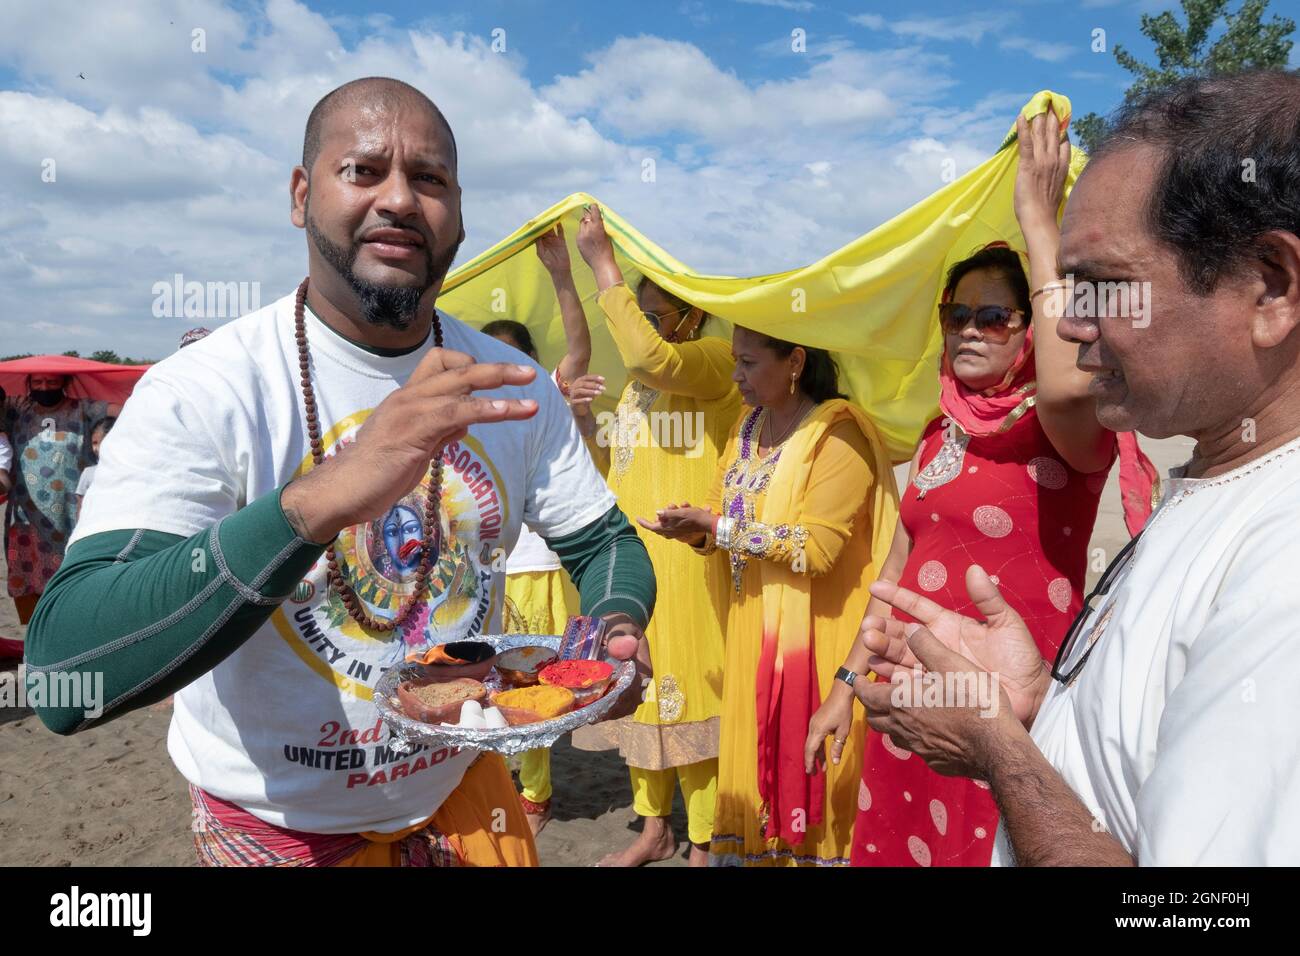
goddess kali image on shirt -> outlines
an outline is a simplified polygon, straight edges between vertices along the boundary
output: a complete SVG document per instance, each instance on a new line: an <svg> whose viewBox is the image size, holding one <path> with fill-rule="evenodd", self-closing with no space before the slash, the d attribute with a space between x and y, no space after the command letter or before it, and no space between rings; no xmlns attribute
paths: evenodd
<svg viewBox="0 0 1300 956"><path fill-rule="evenodd" d="M422 483L375 520L343 530L335 547L345 579L373 617L392 619L415 588L419 567L425 551L423 531L426 495L430 487L427 474ZM439 556L431 569L424 608L416 608L398 631L406 648L417 648L430 643L440 643L464 628L465 622L473 617L480 586L473 546L478 525L470 503L460 503L459 485L450 474L444 479L438 528L433 531L431 544ZM358 639L392 640L392 633L376 634L366 631L349 616L338 594L330 589L325 614L330 626Z"/></svg>

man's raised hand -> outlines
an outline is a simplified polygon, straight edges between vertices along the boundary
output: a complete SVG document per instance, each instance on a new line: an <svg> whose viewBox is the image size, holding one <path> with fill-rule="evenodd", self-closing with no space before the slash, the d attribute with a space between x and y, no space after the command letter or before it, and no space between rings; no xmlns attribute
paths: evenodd
<svg viewBox="0 0 1300 956"><path fill-rule="evenodd" d="M328 543L344 528L379 517L423 479L431 459L449 443L464 438L470 425L531 418L537 412L537 402L530 400L486 398L475 392L529 384L536 376L533 367L508 363L477 363L471 356L452 350L434 348L424 357L405 384L387 396L358 431L355 441L284 489L280 503L294 530L307 541Z"/></svg>

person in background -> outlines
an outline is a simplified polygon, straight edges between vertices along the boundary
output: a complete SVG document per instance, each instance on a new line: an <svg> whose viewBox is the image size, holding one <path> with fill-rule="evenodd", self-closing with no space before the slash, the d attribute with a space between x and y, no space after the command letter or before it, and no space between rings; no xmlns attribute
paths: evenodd
<svg viewBox="0 0 1300 956"><path fill-rule="evenodd" d="M97 423L92 430L91 445L92 456L94 463L83 470L76 489L78 513L79 514L84 499L92 483L99 459L101 443L116 421L115 417L110 416Z"/></svg>
<svg viewBox="0 0 1300 956"><path fill-rule="evenodd" d="M888 453L872 421L838 392L837 371L831 355L739 327L734 332L735 379L749 411L741 419L719 463L713 487L702 507L668 505L641 526L710 554L717 548L727 554L733 574L727 584L728 615L716 815L710 855L714 866L841 866L849 864L864 722L857 718L842 733L854 759L806 771L802 757L808 721L852 644L870 597L868 590L887 554L897 515L897 492Z"/></svg>
<svg viewBox="0 0 1300 956"><path fill-rule="evenodd" d="M526 525L521 526L518 540L506 560L506 603L503 626L506 633L561 635L570 616L579 613L579 595L559 559L540 536ZM589 410L592 399L604 392L603 377L587 375L591 352L590 334L573 279L562 227L557 225L555 231L537 238L537 255L550 272L559 302L568 347L551 376L568 401L580 430L588 436L595 427ZM519 775L522 788L520 800L534 837L539 834L551 818L552 789L549 748L541 748L521 754ZM512 320L496 320L485 325L481 331L527 354L535 363L540 360L527 326Z"/></svg>
<svg viewBox="0 0 1300 956"><path fill-rule="evenodd" d="M0 502L6 501L10 489L12 485L11 474L13 463L13 448L6 431L0 430ZM7 394L4 389L0 387L0 423L5 420L5 409L7 401Z"/></svg>
<svg viewBox="0 0 1300 956"><path fill-rule="evenodd" d="M120 411L120 405L71 397L66 393L71 383L68 376L56 374L35 374L28 376L28 394L6 403L0 430L8 434L13 445L14 466L11 478L12 486L5 516L5 533L9 592L17 609L20 622L27 625L42 592L59 567L76 518L76 489L83 469L90 464L90 444L94 423Z"/></svg>
<svg viewBox="0 0 1300 956"><path fill-rule="evenodd" d="M593 272L610 332L629 373L610 434L597 434L612 449L608 483L626 515L652 514L668 496L677 501L704 500L728 434L740 411L740 396L732 377L735 368L726 339L701 335L709 316L645 278L634 292L625 284L599 209L593 204L582 217L577 245ZM723 675L723 639L726 569L721 555L702 556L649 532L641 532L664 599L646 631L655 673L635 717L620 724L620 750L629 765L636 813L645 821L640 836L628 848L606 855L600 865L634 866L674 856L678 844L669 823L674 791L680 783L687 812L692 866L707 865L714 820Z"/></svg>
<svg viewBox="0 0 1300 956"><path fill-rule="evenodd" d="M13 450L7 434L0 430L0 503L7 501L7 496L11 486L11 472L13 464ZM0 661L18 659L22 658L23 645L21 641L0 637ZM4 422L4 410L7 396L4 389L0 387L0 422Z"/></svg>

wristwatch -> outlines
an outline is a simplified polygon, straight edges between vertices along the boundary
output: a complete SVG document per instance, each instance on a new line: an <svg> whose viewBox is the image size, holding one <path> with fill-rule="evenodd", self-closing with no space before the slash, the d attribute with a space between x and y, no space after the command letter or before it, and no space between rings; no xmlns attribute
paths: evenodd
<svg viewBox="0 0 1300 956"><path fill-rule="evenodd" d="M837 671L835 675L835 679L843 681L847 685L852 688L859 675L856 673L842 666Z"/></svg>

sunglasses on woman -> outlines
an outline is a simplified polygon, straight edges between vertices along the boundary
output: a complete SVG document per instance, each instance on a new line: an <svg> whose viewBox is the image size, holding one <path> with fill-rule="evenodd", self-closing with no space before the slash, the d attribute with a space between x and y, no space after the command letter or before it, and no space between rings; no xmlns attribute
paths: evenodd
<svg viewBox="0 0 1300 956"><path fill-rule="evenodd" d="M1021 310L1004 306L984 305L973 307L956 303L944 303L939 306L939 314L941 327L945 334L959 334L973 319L977 330L983 335L996 338L1000 337L1004 341L1013 333L1021 330L1025 326L1024 317L1025 313Z"/></svg>
<svg viewBox="0 0 1300 956"><path fill-rule="evenodd" d="M681 334L682 321L695 307L687 306L662 316L653 312L642 310L642 315L656 330L663 334L666 341L673 342L682 341L690 336L698 326L699 322L687 329L685 335ZM664 334L662 328L662 324L675 319L679 320L670 333Z"/></svg>

